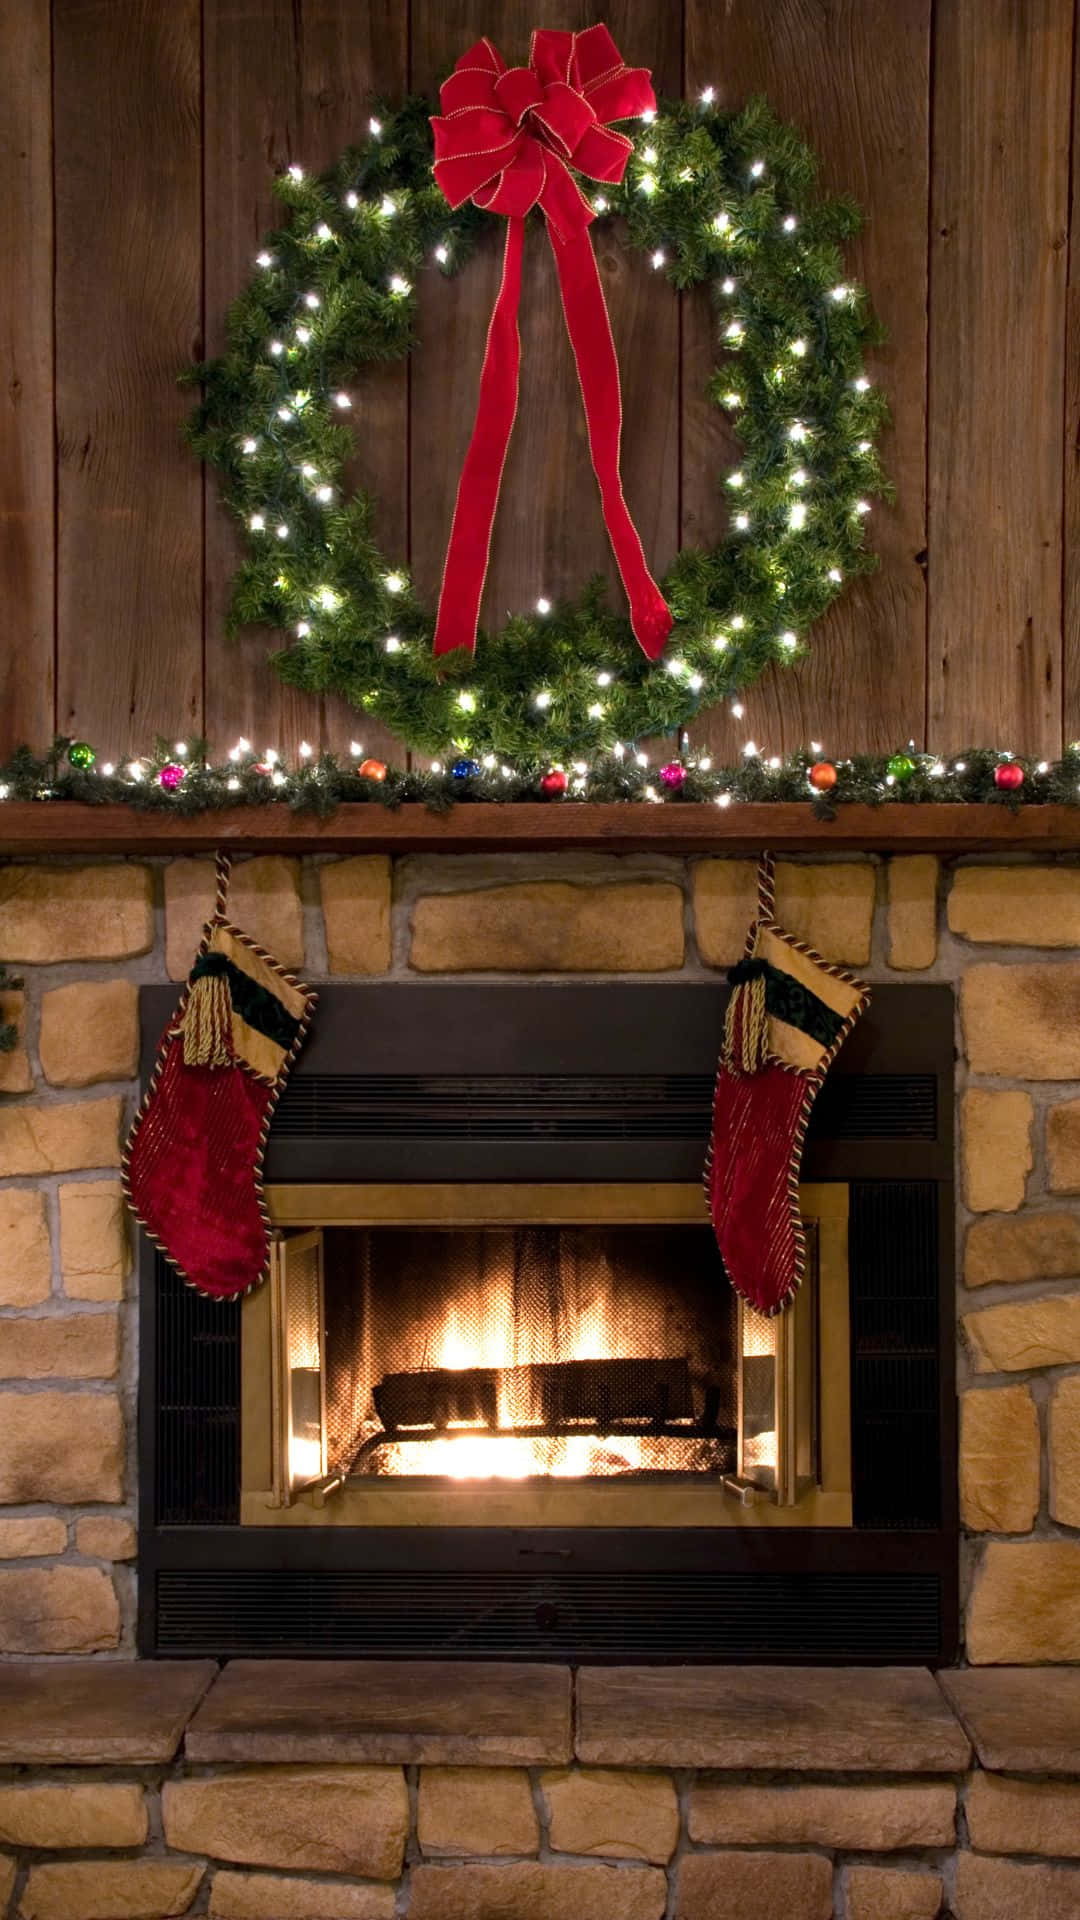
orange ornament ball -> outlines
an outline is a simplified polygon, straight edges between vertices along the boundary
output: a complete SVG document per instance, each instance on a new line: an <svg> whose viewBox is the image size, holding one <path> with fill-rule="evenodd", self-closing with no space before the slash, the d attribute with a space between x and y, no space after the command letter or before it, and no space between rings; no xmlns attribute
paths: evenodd
<svg viewBox="0 0 1080 1920"><path fill-rule="evenodd" d="M834 764L824 761L819 761L810 767L808 777L811 785L819 792L829 791L837 784L838 774Z"/></svg>
<svg viewBox="0 0 1080 1920"><path fill-rule="evenodd" d="M368 758L359 764L358 772L361 777L380 782L386 779L388 770L386 764L376 759Z"/></svg>

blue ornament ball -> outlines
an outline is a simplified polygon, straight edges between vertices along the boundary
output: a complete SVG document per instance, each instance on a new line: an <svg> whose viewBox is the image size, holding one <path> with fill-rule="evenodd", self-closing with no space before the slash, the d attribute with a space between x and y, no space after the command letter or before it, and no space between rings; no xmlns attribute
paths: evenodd
<svg viewBox="0 0 1080 1920"><path fill-rule="evenodd" d="M455 779L462 780L477 776L481 771L479 763L473 758L463 757L455 761L451 768L452 775Z"/></svg>

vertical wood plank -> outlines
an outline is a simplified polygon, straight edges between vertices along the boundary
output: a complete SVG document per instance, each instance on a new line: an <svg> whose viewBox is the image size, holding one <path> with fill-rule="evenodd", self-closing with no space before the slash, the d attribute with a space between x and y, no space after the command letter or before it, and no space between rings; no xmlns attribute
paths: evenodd
<svg viewBox="0 0 1080 1920"><path fill-rule="evenodd" d="M539 217L528 224L521 310L522 361L520 402L500 499L481 620L495 627L542 595L576 594L598 572L615 582L611 602L623 604L604 530L589 454L582 405L547 239ZM411 563L418 585L433 605L437 597L460 471L471 432L488 321L498 286L504 234L500 228L486 237L465 271L449 284L436 274L423 275L418 323L421 344L413 362ZM592 229L619 359L624 403L622 466L626 495L651 565L662 573L678 546L678 299L667 284L610 224ZM440 79L482 31L512 65L527 60L530 31L540 18L530 0L492 0L480 18L471 0L414 0L412 11L412 86L434 96ZM659 94L680 91L681 7L614 0L602 12L628 64L649 65ZM554 28L582 29L597 17L590 0L559 0L543 9L542 24Z"/></svg>
<svg viewBox="0 0 1080 1920"><path fill-rule="evenodd" d="M1072 107L1070 225L1066 303L1066 336L1063 521L1063 658L1062 703L1063 739L1066 744L1080 738L1080 119L1080 0L1076 0Z"/></svg>
<svg viewBox="0 0 1080 1920"><path fill-rule="evenodd" d="M283 222L284 210L271 193L273 176L294 161L315 172L331 165L366 126L372 91L400 99L406 90L407 9L395 0L373 0L359 8L349 0L205 0L205 132L206 308L209 354L221 350L227 306L248 280L265 230ZM240 541L218 495L216 478L206 474L206 702L208 735L215 749L227 748L239 734L292 754L303 737L342 751L357 734L369 752L401 761L405 749L388 732L335 697L323 700L282 685L267 659L283 642L276 630L249 629L232 641L223 632L231 578L240 560ZM407 374L404 365L370 370L354 388L359 454L350 478L375 492L381 502L376 533L387 552L405 553L407 534Z"/></svg>
<svg viewBox="0 0 1080 1920"><path fill-rule="evenodd" d="M39 750L50 742L54 726L54 468L51 34L48 6L38 3L0 8L0 261L8 263L0 279L0 608L4 634L0 655L0 759L22 742Z"/></svg>
<svg viewBox="0 0 1080 1920"><path fill-rule="evenodd" d="M200 323L200 12L198 0L56 0L54 11L56 246L56 388L58 459L58 716L60 727L94 741L113 759L163 733L201 725L202 517L199 473L178 438L185 406L175 380L198 346Z"/></svg>
<svg viewBox="0 0 1080 1920"><path fill-rule="evenodd" d="M882 444L883 460L897 491L896 506L875 508L870 535L881 564L876 574L853 584L813 630L809 659L794 668L768 672L745 696L745 718L737 723L718 710L691 729L692 743L730 761L748 737L778 753L820 738L833 753L882 750L924 734L926 640L925 527L927 235L931 0L774 0L765 8L755 0L687 0L687 93L713 85L722 104L734 106L763 91L778 115L798 125L821 158L820 185L825 192L851 192L866 213L864 229L850 249L851 273L865 283L889 339L868 358L868 372L886 389L894 422ZM713 475L730 460L730 432L704 398L704 383L715 361L707 301L702 295L687 297L684 327L684 544L711 543L724 523Z"/></svg>
<svg viewBox="0 0 1080 1920"><path fill-rule="evenodd" d="M930 732L936 746L951 750L975 740L1048 753L1059 749L1061 724L1063 452L1058 424L1063 404L1070 108L1073 59L1073 0L937 0L930 324Z"/></svg>

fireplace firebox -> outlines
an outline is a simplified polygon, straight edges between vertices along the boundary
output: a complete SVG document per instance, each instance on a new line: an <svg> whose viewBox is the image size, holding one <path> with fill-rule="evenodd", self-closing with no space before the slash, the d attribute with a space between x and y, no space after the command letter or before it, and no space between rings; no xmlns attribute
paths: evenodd
<svg viewBox="0 0 1080 1920"><path fill-rule="evenodd" d="M883 987L840 1054L810 1127L801 1197L809 1244L808 1275L792 1309L770 1320L736 1299L711 1236L700 1180L726 993L719 985L363 985L326 988L313 1035L276 1112L265 1165L274 1244L270 1282L239 1305L203 1301L144 1246L142 1264L140 1639L146 1653L531 1655L539 1658L947 1660L955 1653L957 1594L951 1287L953 1002L944 987ZM147 1067L173 996L153 987L142 992Z"/></svg>

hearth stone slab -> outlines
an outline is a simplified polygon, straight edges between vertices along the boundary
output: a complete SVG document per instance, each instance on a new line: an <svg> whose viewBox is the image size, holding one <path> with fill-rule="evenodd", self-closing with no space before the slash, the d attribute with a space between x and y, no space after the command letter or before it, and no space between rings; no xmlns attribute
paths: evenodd
<svg viewBox="0 0 1080 1920"><path fill-rule="evenodd" d="M520 1664L437 1662L239 1661L228 1665L187 1731L186 1751L190 1760L294 1763L353 1762L502 1765L563 1764L572 1756L570 1675L568 1669Z"/></svg>
<svg viewBox="0 0 1080 1920"><path fill-rule="evenodd" d="M972 1739L980 1762L986 1769L1080 1774L1080 1669L1052 1668L986 1668L945 1673L940 1676L943 1688Z"/></svg>
<svg viewBox="0 0 1080 1920"><path fill-rule="evenodd" d="M181 1662L76 1662L68 1664L0 1663L0 1764L53 1764L162 1763L171 1760L179 1746L187 1723L219 1669L212 1660Z"/></svg>
<svg viewBox="0 0 1080 1920"><path fill-rule="evenodd" d="M649 1668L583 1669L578 1676L577 1758L590 1764L836 1771L956 1772L965 1768L971 1748L930 1673L919 1669L804 1669L761 1666L738 1668Z"/></svg>

